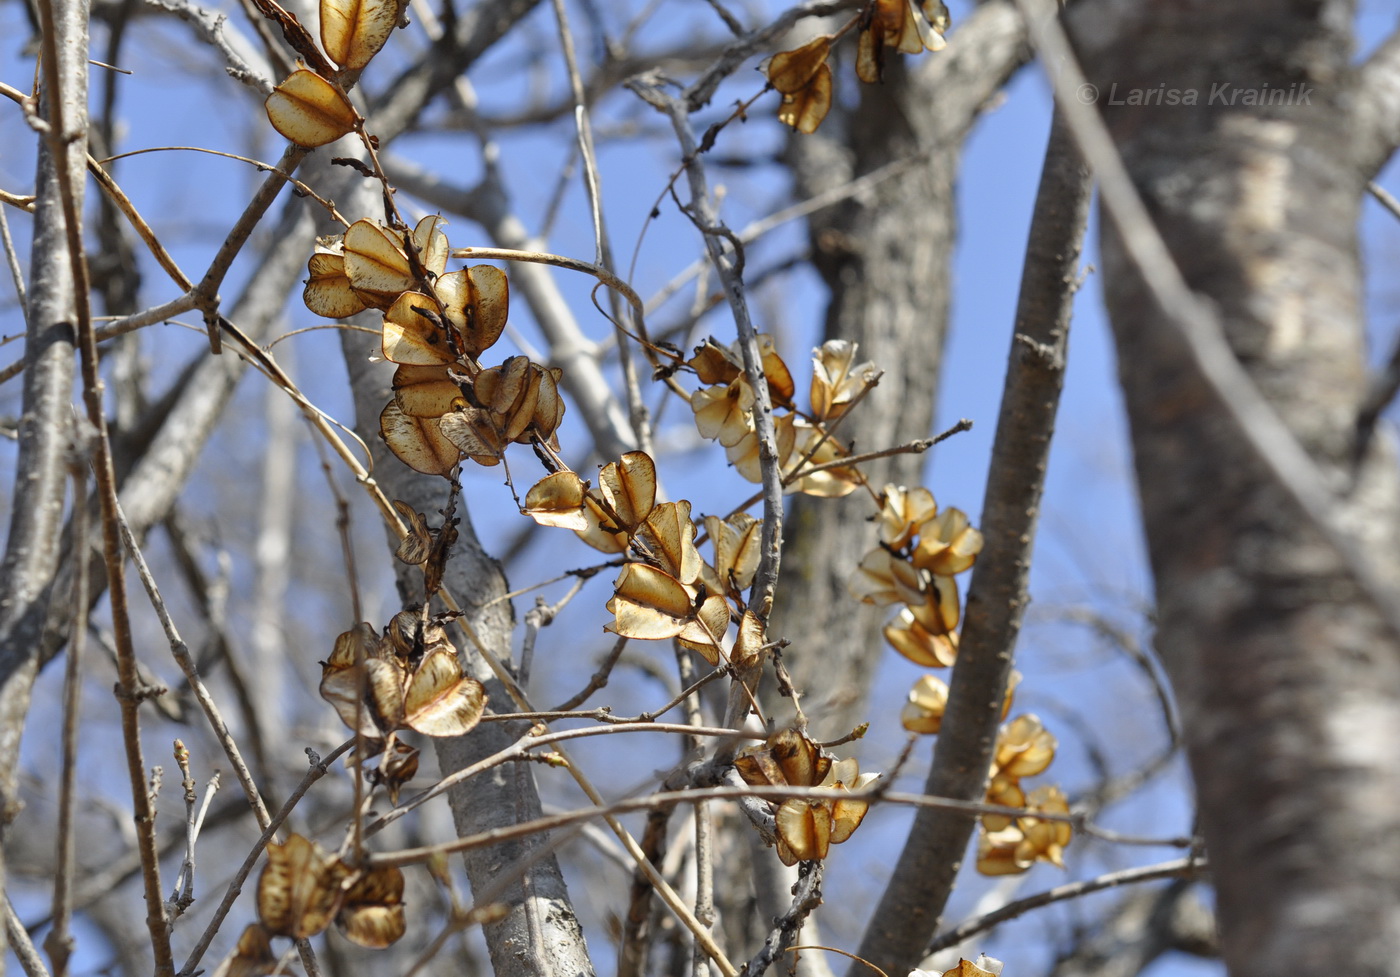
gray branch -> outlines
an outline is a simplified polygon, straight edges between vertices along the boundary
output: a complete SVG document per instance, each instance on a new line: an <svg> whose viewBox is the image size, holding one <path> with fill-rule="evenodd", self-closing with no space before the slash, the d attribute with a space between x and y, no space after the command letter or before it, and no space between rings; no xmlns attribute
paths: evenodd
<svg viewBox="0 0 1400 977"><path fill-rule="evenodd" d="M1021 621L1028 598L1027 583L1036 524L1063 375L1076 270L1090 199L1090 177L1058 115L1053 123L1032 222L1003 397L982 513L986 544L973 572L958 658L951 678L949 700L924 792L941 797L976 800L984 794ZM889 973L903 973L916 966L945 906L976 822L972 816L928 807L917 814L907 842L863 940L859 954Z"/></svg>

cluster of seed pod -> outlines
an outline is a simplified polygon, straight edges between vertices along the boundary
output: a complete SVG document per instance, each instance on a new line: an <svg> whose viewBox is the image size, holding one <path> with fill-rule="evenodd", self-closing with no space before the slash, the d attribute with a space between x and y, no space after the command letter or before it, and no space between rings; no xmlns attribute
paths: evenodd
<svg viewBox="0 0 1400 977"><path fill-rule="evenodd" d="M839 465L808 471L837 461L848 454L825 426L836 419L873 380L876 370L870 363L855 364L856 344L841 340L830 341L814 351L809 410L802 412L794 402L796 383L769 335L757 336L764 377L773 407L777 454L786 490L824 497L843 497L865 481L856 468ZM753 415L756 399L736 347L726 347L711 339L700 345L686 363L704 385L692 394L690 402L699 434L724 446L727 459L748 482L762 482L758 435Z"/></svg>
<svg viewBox="0 0 1400 977"><path fill-rule="evenodd" d="M382 344L384 358L398 365L392 383L394 396L380 415L381 437L400 459L419 472L448 476L465 457L485 467L499 464L509 444L536 441L557 449L556 432L566 409L558 387L562 371L536 364L522 356L511 356L498 366L483 368L478 359L500 338L508 317L509 287L504 271L484 264L447 273L450 248L439 217L429 215L409 233L363 219L352 224L343 235L322 239L310 260L303 300L311 311L329 318L344 318L374 307L383 311Z"/></svg>
<svg viewBox="0 0 1400 977"><path fill-rule="evenodd" d="M837 39L853 27L859 31L856 60L856 74L865 83L876 83L882 79L887 48L909 55L941 50L947 45L943 37L950 23L948 11L942 0L873 0L857 17L835 34L823 34L797 48L774 55L764 66L770 85L782 95L778 116L780 121L807 134L814 133L830 110L833 92L833 77L828 58Z"/></svg>
<svg viewBox="0 0 1400 977"><path fill-rule="evenodd" d="M865 790L878 780L879 773L861 773L856 758L838 760L799 729L782 729L770 736L764 745L742 751L735 759L736 769L745 782L753 786L820 787L844 792ZM799 862L826 858L830 846L846 841L860 825L868 809L868 801L856 798L798 798L773 803L777 839L776 850L783 863L790 866Z"/></svg>
<svg viewBox="0 0 1400 977"><path fill-rule="evenodd" d="M939 509L929 489L888 485L882 494L878 522L881 544L865 555L851 581L850 590L858 600L883 606L901 604L897 617L883 629L886 639L898 653L924 667L949 668L956 662L961 608L955 575L971 568L982 548L984 539L958 508ZM1023 715L1000 727L986 802L1060 816L1069 813L1063 793L1054 785L1023 791L1020 779L1042 773L1053 760L1057 742L1034 715ZM1062 853L1072 831L1066 821L988 814L982 818L977 869L987 875L1024 873L1038 859L1062 865ZM925 674L912 687L901 715L902 726L916 734L938 734L950 691L938 675ZM1020 673L1013 672L1003 702L1002 719L1008 715Z"/></svg>

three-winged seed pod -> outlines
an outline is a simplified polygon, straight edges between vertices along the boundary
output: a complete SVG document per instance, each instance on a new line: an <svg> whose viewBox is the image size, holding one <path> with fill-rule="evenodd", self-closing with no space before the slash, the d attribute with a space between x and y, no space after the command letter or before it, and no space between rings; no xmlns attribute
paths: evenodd
<svg viewBox="0 0 1400 977"><path fill-rule="evenodd" d="M342 82L356 76L384 46L393 30L401 24L408 0L320 0L320 49L296 17L272 0L257 0L258 8L281 27L284 36L308 66L295 69L266 99L265 106L270 122L279 133L300 146L313 148L328 144L358 129L364 123L350 101Z"/></svg>

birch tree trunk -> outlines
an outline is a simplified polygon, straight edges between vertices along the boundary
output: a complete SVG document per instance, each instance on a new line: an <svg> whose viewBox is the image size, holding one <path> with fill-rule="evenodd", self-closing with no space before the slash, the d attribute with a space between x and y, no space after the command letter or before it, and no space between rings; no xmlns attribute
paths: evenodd
<svg viewBox="0 0 1400 977"><path fill-rule="evenodd" d="M1105 291L1117 342L1159 611L1158 647L1177 691L1218 902L1225 960L1236 977L1337 969L1356 974L1392 974L1400 956L1400 920L1391 897L1400 881L1400 753L1391 747L1400 728L1400 641L1339 556L1260 464L1191 361L1166 315L1153 302L1119 237L1104 225ZM1076 34L1091 82L1122 100L1134 89L1195 90L1197 105L1101 105L1135 183L1189 286L1212 302L1234 355L1313 460L1336 494L1334 514L1392 583L1397 577L1400 486L1389 441L1372 442L1356 465L1358 416L1368 389L1357 226L1365 184L1394 146L1397 43L1393 40L1359 73L1350 67L1352 4L1252 0L1228 5L1106 4ZM1271 90L1276 104L1255 105Z"/></svg>

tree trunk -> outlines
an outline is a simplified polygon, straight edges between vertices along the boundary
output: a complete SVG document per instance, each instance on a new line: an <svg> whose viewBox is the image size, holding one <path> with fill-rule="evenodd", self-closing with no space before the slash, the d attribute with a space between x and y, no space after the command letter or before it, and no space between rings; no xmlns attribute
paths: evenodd
<svg viewBox="0 0 1400 977"><path fill-rule="evenodd" d="M1159 613L1158 647L1177 693L1217 893L1225 959L1235 977L1317 972L1344 967L1353 974L1393 974L1400 955L1400 921L1390 896L1400 884L1400 755L1389 744L1400 728L1400 643L1332 547L1261 465L1198 371L1106 221L1103 248L1106 293L1128 409ZM1400 496L1391 444L1374 444L1354 471L1357 415L1367 384L1357 234L1360 201L1371 173L1361 151L1370 133L1349 59L1352 4L1255 0L1227 5L1117 4L1085 21L1076 39L1130 173L1189 286L1212 301L1232 351L1337 493L1334 514L1391 580L1396 579ZM1197 105L1126 105L1133 89L1157 89L1197 92ZM1276 93L1273 106L1248 104L1266 90Z"/></svg>
<svg viewBox="0 0 1400 977"><path fill-rule="evenodd" d="M593 968L555 856L541 851L550 845L549 835L534 835L521 840L467 852L463 858L474 893L479 901L503 903L507 910L501 919L483 926L496 977L532 977L549 974L571 977L591 977ZM413 473L388 451L378 434L378 414L391 398L389 365L369 359L380 351L378 339L361 333L344 332L342 340L354 392L359 434L372 449L376 479L389 498L405 501L438 525L437 511L446 508L449 486L446 479ZM500 564L480 548L463 501L458 507L459 535L443 584L461 602L468 624L498 658L509 663L515 618L510 601L494 601L508 590ZM523 762L498 766L450 790L448 796L458 834L463 836L542 817L542 808L532 772ZM434 739L442 777L467 767L515 743L525 730L521 723L483 723L464 736ZM466 669L486 686L490 710L514 711L508 692L479 654L467 647L463 656ZM400 575L400 589L408 601L421 600L422 576L415 568Z"/></svg>
<svg viewBox="0 0 1400 977"><path fill-rule="evenodd" d="M828 119L817 135L794 137L790 150L801 196L812 196L893 165L902 169L851 199L817 212L809 221L814 263L831 291L823 338L859 342L859 360L871 360L885 372L863 409L854 410L838 429L838 440L860 451L878 450L930 435L951 297L950 266L955 234L954 184L964 138L986 102L998 92L1026 55L1018 17L1009 3L987 3L954 32L948 50L915 61L892 55L882 86L861 86L860 104ZM868 497L863 493L838 501L797 497L786 522L782 585L778 591L771 633L791 640L787 660L798 688L812 695L805 707L819 739L844 735L863 719L875 661L886 652L880 630L889 610L853 602L846 585L861 555L876 545ZM862 465L877 492L888 482L919 484L925 456L903 455ZM841 143L826 128L846 127Z"/></svg>

